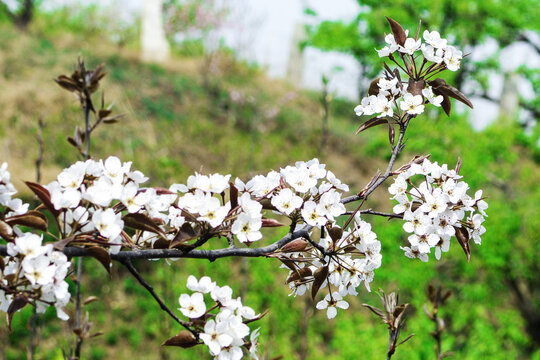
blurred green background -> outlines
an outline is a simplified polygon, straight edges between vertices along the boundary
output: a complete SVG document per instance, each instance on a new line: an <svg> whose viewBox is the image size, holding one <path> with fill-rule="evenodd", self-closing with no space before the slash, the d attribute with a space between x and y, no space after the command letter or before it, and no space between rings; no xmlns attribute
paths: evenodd
<svg viewBox="0 0 540 360"><path fill-rule="evenodd" d="M165 1L165 5L181 14L173 23L173 29L200 28L199 36L170 42L172 56L160 64L140 61L140 23L122 24L116 16L102 12L99 6L81 4L45 8L46 0L34 2L31 15L25 17L23 0L18 7L2 7L0 14L0 161L6 161L22 196L31 199L20 180L35 180L37 119L43 117L45 146L42 183L49 183L63 168L79 159L66 139L83 120L77 101L51 81L58 75L71 73L78 56L84 56L89 68L105 62L108 74L102 87L108 102L114 101L116 111L127 114L120 124L105 126L93 137L93 158L116 155L151 177L151 185L165 187L174 182L181 183L195 171L230 173L243 179L298 161L317 157L357 192L378 169L384 168L390 154L386 128L375 128L354 137L360 122L352 110L359 101L330 96L328 143L322 148L322 92L302 90L285 80L270 79L257 64L244 62L226 45L208 48L205 38L213 23L200 23L195 15L202 5L211 15L213 1ZM442 342L443 351L452 351L455 359L540 359L540 220L540 195L539 100L537 91L533 100L514 96L518 104L512 109L502 106L499 118L480 131L473 130L470 114L457 108L449 119L442 111L424 113L409 126L407 146L397 163L408 161L413 155L431 153L433 160L454 165L460 156L463 162L461 171L472 190L483 189L489 205L482 246L473 245L470 264L455 241L440 262L423 263L406 258L398 247L407 241L400 222L368 217L383 246L383 266L376 271L372 289L400 290L401 300L413 305L405 332L417 335L398 349L394 359L435 359L433 325L423 312L428 283L450 289L454 294L440 312L447 326ZM361 290L348 311L339 311L336 319L328 322L324 312L315 311L310 299L287 297L286 272L275 259L221 259L213 263L193 260L141 262L135 264L173 309L189 274L208 275L222 285L229 284L255 311L271 310L260 323L264 359L381 359L386 357L387 330L361 303L379 306L376 294ZM528 44L539 55L539 7L536 1L379 0L358 1L362 8L354 20L312 22L300 46L352 54L358 61L364 78L358 84L362 96L366 85L382 70L382 63L373 48L381 48L389 28L383 16L393 17L413 33L422 18L423 29L437 30L465 52L473 52L488 41L496 44L495 52L485 59L464 58L461 71L447 77L447 82L479 97L489 98L490 77L502 73L498 53L517 42ZM161 342L180 331L120 264L114 264L111 279L96 261L86 260L82 296L98 296L101 300L87 306L93 331L103 331L103 335L84 342L83 353L85 359L210 359L207 348L182 349L160 347ZM73 341L68 325L57 319L53 310L38 318L39 341L36 359L60 359ZM5 325L0 328L0 359L27 359L31 311L28 307L15 316L12 334ZM366 206L389 212L392 205L383 186L373 196ZM540 84L539 69L522 66L512 73L530 82L535 91ZM284 229L268 232L267 244L284 235ZM306 5L306 13L316 19L318 15Z"/></svg>

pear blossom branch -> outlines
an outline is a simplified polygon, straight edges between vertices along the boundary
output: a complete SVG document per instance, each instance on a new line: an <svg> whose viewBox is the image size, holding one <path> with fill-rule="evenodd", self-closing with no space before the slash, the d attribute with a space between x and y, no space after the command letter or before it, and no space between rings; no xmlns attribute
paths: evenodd
<svg viewBox="0 0 540 360"><path fill-rule="evenodd" d="M195 250L187 251L176 249L156 249L138 250L122 251L116 254L110 254L111 259L122 262L130 260L145 259L180 258L191 258L206 259L213 261L219 258L228 257L263 257L281 248L293 240L304 237L309 238L309 232L313 227L309 225L305 225L291 233L290 233L274 243L265 247L255 248L231 248L231 247L213 250ZM76 257L87 257L93 255L86 248L76 247L66 247L61 251L67 256L71 258ZM7 256L7 246L0 244L0 255Z"/></svg>

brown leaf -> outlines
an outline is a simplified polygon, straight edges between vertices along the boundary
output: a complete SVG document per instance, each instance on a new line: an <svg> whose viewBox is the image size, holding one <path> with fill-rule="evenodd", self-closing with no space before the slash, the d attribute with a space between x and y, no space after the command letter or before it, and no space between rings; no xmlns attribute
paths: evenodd
<svg viewBox="0 0 540 360"><path fill-rule="evenodd" d="M377 77L377 78L373 80L370 84L368 91L368 95L378 95L380 88L378 85L378 83L381 78L382 77Z"/></svg>
<svg viewBox="0 0 540 360"><path fill-rule="evenodd" d="M11 329L12 319L13 317L16 312L21 309L25 307L29 302L28 298L24 295L22 294L18 294L12 301L7 310L7 313L8 327L11 333L12 327Z"/></svg>
<svg viewBox="0 0 540 360"><path fill-rule="evenodd" d="M109 254L108 251L103 248L99 247L87 247L86 250L89 256L93 257L100 262L109 274L110 274L111 263L111 259Z"/></svg>
<svg viewBox="0 0 540 360"><path fill-rule="evenodd" d="M468 263L469 261L470 263L470 257L471 255L469 243L469 234L467 230L463 226L461 227L455 227L456 237L459 243L463 249L466 255Z"/></svg>
<svg viewBox="0 0 540 360"><path fill-rule="evenodd" d="M324 266L317 269L313 275L314 277L314 281L312 285L312 292L311 290L312 299L314 300L320 288L326 279L328 275L328 266Z"/></svg>
<svg viewBox="0 0 540 360"><path fill-rule="evenodd" d="M152 248L155 249L168 249L170 244L170 241L167 240L162 238L159 238L153 243Z"/></svg>
<svg viewBox="0 0 540 360"><path fill-rule="evenodd" d="M83 306L87 305L94 302L99 301L99 298L95 296L90 296L86 298L83 302Z"/></svg>
<svg viewBox="0 0 540 360"><path fill-rule="evenodd" d="M155 233L164 238L166 238L166 236L160 228L156 224L153 220L146 215L141 213L133 213L131 214L126 214L123 219L125 226L138 230L147 231Z"/></svg>
<svg viewBox="0 0 540 360"><path fill-rule="evenodd" d="M180 246L181 246L186 242L194 239L200 236L200 232L195 230L189 223L184 223L174 238L169 245L169 248L174 248Z"/></svg>
<svg viewBox="0 0 540 360"><path fill-rule="evenodd" d="M51 197L49 192L47 189L40 185L36 183L26 181L25 183L40 200L53 215L56 219L60 213L60 211L56 210L53 205L51 201Z"/></svg>
<svg viewBox="0 0 540 360"><path fill-rule="evenodd" d="M5 268L5 263L2 256L1 258L0 256L0 272L3 272Z"/></svg>
<svg viewBox="0 0 540 360"><path fill-rule="evenodd" d="M304 278L312 276L312 271L309 267L305 267L292 272L290 276L287 278L286 282L287 284L293 281L304 279Z"/></svg>
<svg viewBox="0 0 540 360"><path fill-rule="evenodd" d="M386 18L389 23L396 42L397 44L402 46L404 45L407 38L407 36L401 25L396 21L388 17L386 17Z"/></svg>
<svg viewBox="0 0 540 360"><path fill-rule="evenodd" d="M0 237L8 241L12 241L14 239L14 235L12 227L7 223L2 220L0 220Z"/></svg>
<svg viewBox="0 0 540 360"><path fill-rule="evenodd" d="M343 234L343 230L342 228L337 226L333 226L332 228L328 229L328 233L333 241L334 243L334 244L342 238Z"/></svg>
<svg viewBox="0 0 540 360"><path fill-rule="evenodd" d="M375 126L387 123L388 121L384 118L380 118L374 117L364 122L358 129L355 134L358 134L363 131Z"/></svg>
<svg viewBox="0 0 540 360"><path fill-rule="evenodd" d="M392 148L394 147L395 137L395 130L393 126L389 123L388 122L389 139L390 144L392 147Z"/></svg>
<svg viewBox="0 0 540 360"><path fill-rule="evenodd" d="M472 102L461 92L456 88L449 85L447 85L440 88L439 89L443 94L454 98L470 107L471 109L474 108Z"/></svg>
<svg viewBox="0 0 540 360"><path fill-rule="evenodd" d="M277 208L273 205L271 204L271 200L267 198L265 198L260 200L260 203L263 207L263 209L268 210L277 210Z"/></svg>
<svg viewBox="0 0 540 360"><path fill-rule="evenodd" d="M443 96L443 100L441 104L441 105L447 116L450 116L451 110L451 102L449 96L445 95L441 95Z"/></svg>
<svg viewBox="0 0 540 360"><path fill-rule="evenodd" d="M296 239L288 243L280 249L283 252L299 252L303 251L306 247L308 243L308 241L303 238L299 238L301 239Z"/></svg>
<svg viewBox="0 0 540 360"><path fill-rule="evenodd" d="M381 318L384 321L386 321L386 317L383 311L371 305L367 304L362 304L362 306L366 307L371 311L377 316Z"/></svg>
<svg viewBox="0 0 540 360"><path fill-rule="evenodd" d="M20 225L44 231L47 231L48 225L47 219L45 215L37 211L29 211L25 214L10 217L5 221L12 226L16 225Z"/></svg>
<svg viewBox="0 0 540 360"><path fill-rule="evenodd" d="M198 342L194 335L189 331L187 330L182 330L180 333L175 336L168 339L161 344L161 346L178 346L184 348L189 348L198 344Z"/></svg>
<svg viewBox="0 0 540 360"><path fill-rule="evenodd" d="M455 170L458 175L461 167L462 161L460 157L458 157L458 160L456 164Z"/></svg>
<svg viewBox="0 0 540 360"><path fill-rule="evenodd" d="M235 185L231 182L229 184L230 201L232 210L238 206L238 190Z"/></svg>
<svg viewBox="0 0 540 360"><path fill-rule="evenodd" d="M433 88L433 92L437 95L444 95L455 98L457 100L465 104L471 108L473 108L473 105L469 99L461 92L456 88L446 83L445 79L438 78L428 82Z"/></svg>
<svg viewBox="0 0 540 360"><path fill-rule="evenodd" d="M262 218L262 227L279 227L286 226L285 224L281 223L274 219L266 218Z"/></svg>
<svg viewBox="0 0 540 360"><path fill-rule="evenodd" d="M60 240L54 243L53 244L54 249L61 251L71 242L75 240L75 238L74 236L70 236L70 237L63 239Z"/></svg>

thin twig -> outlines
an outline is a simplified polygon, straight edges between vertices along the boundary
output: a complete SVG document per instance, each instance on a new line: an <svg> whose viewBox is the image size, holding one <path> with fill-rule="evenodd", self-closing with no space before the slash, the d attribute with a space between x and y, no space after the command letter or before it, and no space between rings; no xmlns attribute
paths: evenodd
<svg viewBox="0 0 540 360"><path fill-rule="evenodd" d="M365 210L360 210L356 213L360 214L364 214L373 215L391 218L397 218L401 219L403 218L403 214L384 213L384 212L373 211L372 209L367 209ZM342 215L351 215L355 212L351 211L345 213Z"/></svg>
<svg viewBox="0 0 540 360"><path fill-rule="evenodd" d="M75 320L76 324L76 329L81 329L81 299L80 295L81 287L82 276L83 266L83 259L82 257L78 259L77 268L76 295L75 299L76 307L76 316ZM91 107L90 103L91 101L88 97L85 104L83 108L84 113L85 125L85 146L84 161L88 160L90 156L89 154L90 148L90 132L89 115ZM80 356L83 339L79 332L77 335L74 355L76 359L80 359Z"/></svg>
<svg viewBox="0 0 540 360"><path fill-rule="evenodd" d="M170 310L162 300L156 293L153 288L142 276L136 269L133 265L130 259L120 261L130 272L137 280L152 296L160 306L160 308L164 311L178 323L182 326L189 331L198 339L198 334L195 330L190 327L188 323L183 321Z"/></svg>
<svg viewBox="0 0 540 360"><path fill-rule="evenodd" d="M344 229L351 222L355 215L360 209L364 202L373 191L383 183L386 179L392 175L392 170L395 162L399 154L403 149L403 141L406 130L411 116L407 116L406 120L400 124L400 128L398 140L392 151L391 157L388 164L387 168L384 174L367 189L360 195L356 195L352 196L342 199L342 203L346 204L354 201L363 200L362 202L355 210L350 216L346 223L345 222Z"/></svg>

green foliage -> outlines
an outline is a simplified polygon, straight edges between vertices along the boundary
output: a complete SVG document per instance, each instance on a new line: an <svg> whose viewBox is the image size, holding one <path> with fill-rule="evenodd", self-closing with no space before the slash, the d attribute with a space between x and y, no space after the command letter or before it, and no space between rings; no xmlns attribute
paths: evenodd
<svg viewBox="0 0 540 360"><path fill-rule="evenodd" d="M540 9L534 0L490 1L478 0L457 1L453 0L421 0L412 2L405 0L358 0L361 10L353 21L348 22L340 20L322 22L318 25L308 27L308 39L304 45L310 45L325 51L336 51L353 54L361 65L364 78L373 79L382 69L378 55L374 50L384 47L384 34L391 33L385 16L395 19L409 32L409 36L414 37L420 20L422 21L421 34L426 29L438 31L452 43L461 48L481 44L488 38L496 39L500 48L507 46L521 37L527 30L540 31L540 25L536 19L540 18ZM479 70L499 67L489 59L485 59L476 64L464 67L459 75L458 88L464 78L468 79L480 75Z"/></svg>

